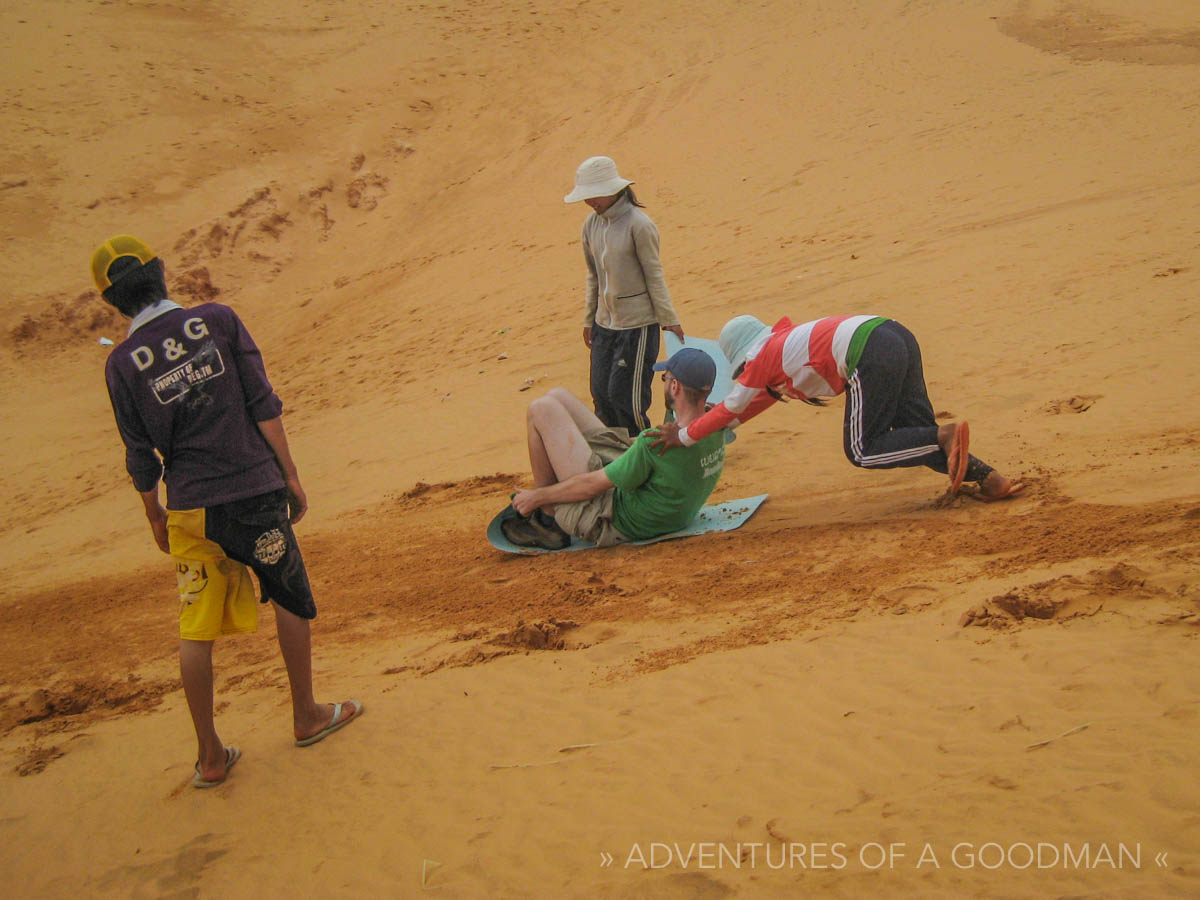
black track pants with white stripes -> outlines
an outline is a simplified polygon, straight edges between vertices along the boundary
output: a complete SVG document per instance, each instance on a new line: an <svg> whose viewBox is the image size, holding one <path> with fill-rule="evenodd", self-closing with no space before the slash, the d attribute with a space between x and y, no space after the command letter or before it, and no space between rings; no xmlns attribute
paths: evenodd
<svg viewBox="0 0 1200 900"><path fill-rule="evenodd" d="M593 324L592 331L590 385L596 416L608 427L624 427L634 436L651 425L647 414L652 398L653 365L659 353L660 331L658 324L627 330L612 330Z"/></svg>
<svg viewBox="0 0 1200 900"><path fill-rule="evenodd" d="M923 465L943 474L947 473L947 458L937 442L938 427L925 385L919 345L911 332L898 322L889 320L875 329L867 340L857 368L847 384L844 426L844 447L847 458L856 466L872 468L891 468ZM982 481L992 469L971 455L965 480Z"/></svg>

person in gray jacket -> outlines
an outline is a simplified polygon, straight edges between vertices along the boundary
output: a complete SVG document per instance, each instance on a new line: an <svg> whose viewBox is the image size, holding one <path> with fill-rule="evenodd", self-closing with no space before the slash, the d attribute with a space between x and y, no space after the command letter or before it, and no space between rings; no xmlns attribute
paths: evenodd
<svg viewBox="0 0 1200 900"><path fill-rule="evenodd" d="M651 425L647 412L651 403L652 367L659 354L661 326L683 340L684 334L679 318L672 306L659 257L659 231L630 188L633 182L620 176L612 158L597 155L584 161L577 170L574 189L563 198L566 203L585 201L593 211L582 226L582 244L587 266L586 299L583 338L591 353L590 385L596 416L608 427L624 427L633 437Z"/></svg>

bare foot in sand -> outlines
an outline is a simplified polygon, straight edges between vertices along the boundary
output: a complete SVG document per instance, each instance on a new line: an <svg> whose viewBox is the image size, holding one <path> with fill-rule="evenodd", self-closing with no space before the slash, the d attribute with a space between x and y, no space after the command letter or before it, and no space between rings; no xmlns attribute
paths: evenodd
<svg viewBox="0 0 1200 900"><path fill-rule="evenodd" d="M1014 482L1002 475L997 471L993 470L980 484L977 496L981 499L990 501L1002 499L1016 495L1024 489L1025 485L1020 482Z"/></svg>

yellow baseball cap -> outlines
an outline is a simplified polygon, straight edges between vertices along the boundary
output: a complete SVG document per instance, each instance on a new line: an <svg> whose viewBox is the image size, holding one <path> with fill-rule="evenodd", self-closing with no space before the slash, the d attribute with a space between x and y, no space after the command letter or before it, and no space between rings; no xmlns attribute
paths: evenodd
<svg viewBox="0 0 1200 900"><path fill-rule="evenodd" d="M91 269L94 282L101 293L113 284L108 273L113 262L123 257L134 257L143 265L155 258L156 254L142 241L130 235L117 235L107 240L96 249L91 259Z"/></svg>

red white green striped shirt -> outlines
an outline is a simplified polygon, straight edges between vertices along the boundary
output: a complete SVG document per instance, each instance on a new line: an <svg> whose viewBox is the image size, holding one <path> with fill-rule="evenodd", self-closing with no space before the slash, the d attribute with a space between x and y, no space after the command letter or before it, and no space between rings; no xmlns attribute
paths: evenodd
<svg viewBox="0 0 1200 900"><path fill-rule="evenodd" d="M877 316L855 315L827 317L795 326L787 316L779 320L768 335L749 348L743 372L723 401L678 433L680 440L686 447L722 428L741 425L777 401L767 388L786 398L801 399L836 396L845 390L846 382L857 366L867 339L874 328L888 320Z"/></svg>

